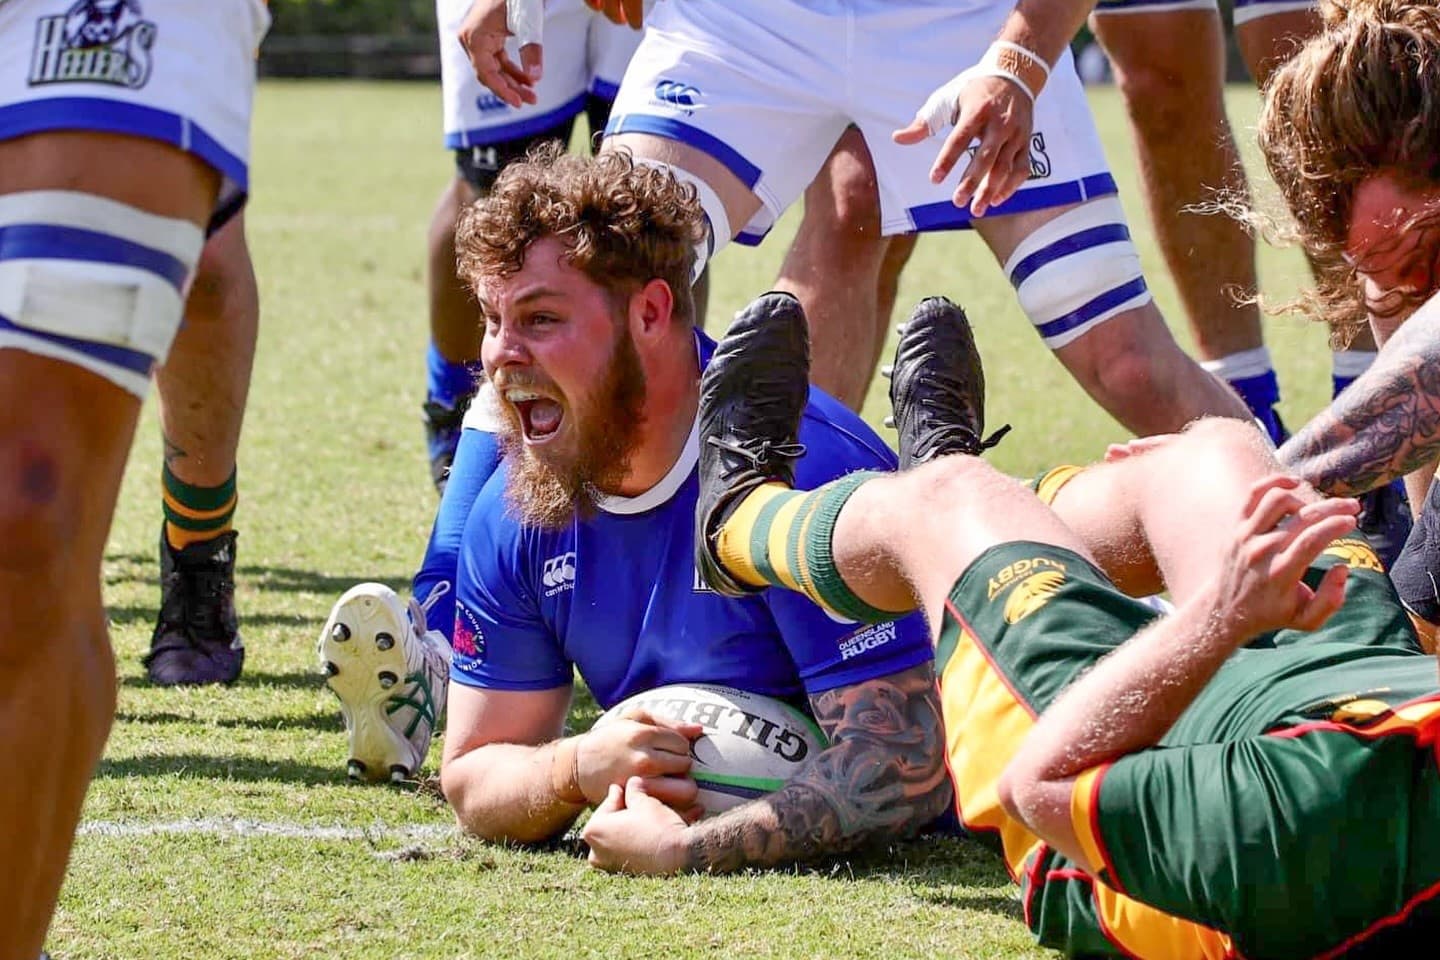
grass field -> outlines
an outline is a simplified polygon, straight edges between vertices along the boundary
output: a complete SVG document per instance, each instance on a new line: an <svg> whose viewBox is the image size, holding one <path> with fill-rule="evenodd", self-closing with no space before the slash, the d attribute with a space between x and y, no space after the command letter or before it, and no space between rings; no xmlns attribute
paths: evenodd
<svg viewBox="0 0 1440 960"><path fill-rule="evenodd" d="M438 86L266 83L258 99L249 231L262 287L262 335L241 457L238 598L249 655L244 677L230 689L160 690L146 685L139 663L157 608L160 441L152 409L146 409L103 568L120 672L119 716L90 794L49 947L57 958L150 958L726 956L745 957L1038 957L998 861L980 847L956 841L922 843L800 871L654 881L612 878L591 872L573 850L519 851L470 842L452 833L448 811L432 788L357 788L344 780L345 742L337 710L314 672L314 639L334 597L357 580L377 579L403 590L420 554L434 506L419 424L425 338L422 237L434 199L452 168L438 145ZM1016 426L992 459L1020 475L1060 461L1092 458L1120 431L1069 382L1029 330L997 268L973 235L923 238L902 286L902 310L927 293L945 293L968 307L989 370L991 423ZM1328 399L1328 354L1321 333L1296 319L1269 323L1292 425ZM794 224L792 215L760 251L731 248L715 264L710 327L718 333L733 310L768 287ZM1133 165L1119 101L1108 89L1092 97L1118 181L1133 184ZM1123 196L1157 297L1172 319L1179 315L1133 188ZM1282 297L1304 276L1295 252L1264 253L1263 287ZM1239 137L1248 141L1256 97L1238 88L1230 99ZM865 414L878 424L884 397L877 387Z"/></svg>

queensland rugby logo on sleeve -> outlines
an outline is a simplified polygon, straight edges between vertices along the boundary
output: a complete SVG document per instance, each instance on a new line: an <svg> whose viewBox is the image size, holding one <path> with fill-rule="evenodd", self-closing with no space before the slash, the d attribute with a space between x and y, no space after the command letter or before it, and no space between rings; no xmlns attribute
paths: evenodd
<svg viewBox="0 0 1440 960"><path fill-rule="evenodd" d="M151 52L158 29L155 23L143 19L139 0L78 0L64 14L41 18L37 23L29 82L32 86L71 82L99 83L134 89L141 87L149 80L152 68Z"/></svg>
<svg viewBox="0 0 1440 960"><path fill-rule="evenodd" d="M839 648L842 660L847 660L887 644L897 636L897 625L893 620L881 623L870 625L845 638L840 641Z"/></svg>
<svg viewBox="0 0 1440 960"><path fill-rule="evenodd" d="M478 663L485 659L485 640L478 617L464 605L456 603L456 616L453 634L452 647L455 657Z"/></svg>
<svg viewBox="0 0 1440 960"><path fill-rule="evenodd" d="M987 599L993 601L1002 593L1007 593L1003 613L1004 620L1013 625L1041 608L1059 591L1065 580L1065 565L1050 558L1038 557L1011 563L989 579Z"/></svg>

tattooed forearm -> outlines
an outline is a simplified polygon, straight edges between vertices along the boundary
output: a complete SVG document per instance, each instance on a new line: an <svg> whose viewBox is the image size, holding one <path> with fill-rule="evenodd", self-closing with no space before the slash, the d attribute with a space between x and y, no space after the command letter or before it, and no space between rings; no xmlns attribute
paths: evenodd
<svg viewBox="0 0 1440 960"><path fill-rule="evenodd" d="M1278 457L1284 465L1329 495L1355 495L1374 488L1432 461L1440 454L1440 305L1433 301L1407 321L1372 368L1344 394L1281 447Z"/></svg>
<svg viewBox="0 0 1440 960"><path fill-rule="evenodd" d="M933 668L929 663L885 677L813 696L814 713L832 743L779 792L695 825L689 830L688 866L694 870L730 871L751 865L770 865L850 850L865 842L910 834L939 815L950 803L951 789L944 763L944 740Z"/></svg>

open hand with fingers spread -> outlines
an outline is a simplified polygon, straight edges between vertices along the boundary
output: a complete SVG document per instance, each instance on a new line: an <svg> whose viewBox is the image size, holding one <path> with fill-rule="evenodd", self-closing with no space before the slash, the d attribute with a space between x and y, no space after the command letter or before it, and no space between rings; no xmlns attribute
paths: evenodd
<svg viewBox="0 0 1440 960"><path fill-rule="evenodd" d="M910 125L892 134L896 143L917 144L953 126L941 147L930 173L931 182L942 183L977 139L952 197L956 206L968 206L974 216L983 216L988 209L1007 200L1030 177L1030 145L1034 115L1033 96L1015 80L987 73L981 65L965 71L931 94Z"/></svg>
<svg viewBox="0 0 1440 960"><path fill-rule="evenodd" d="M1331 567L1313 590L1301 580L1310 565L1333 540L1355 529L1359 505L1353 498L1316 499L1302 495L1302 482L1293 476L1275 474L1254 483L1216 584L1216 622L1226 634L1245 641L1270 630L1285 629L1316 630L1342 605L1348 569L1344 564Z"/></svg>
<svg viewBox="0 0 1440 960"><path fill-rule="evenodd" d="M457 38L468 54L477 79L509 106L516 107L537 102L535 87L542 75L543 63L542 45L538 42L525 44L520 50L520 63L516 64L506 51L506 41L514 34L506 0L475 0L460 27ZM530 7L530 19L543 18L542 0L520 0Z"/></svg>
<svg viewBox="0 0 1440 960"><path fill-rule="evenodd" d="M575 754L575 777L578 787L590 803L597 804L604 800L611 785L622 784L631 777L641 778L652 798L677 810L688 811L695 806L698 787L689 775L692 764L691 743L704 732L700 724L679 722L656 716L644 710L634 710L617 720L597 725L579 739Z"/></svg>

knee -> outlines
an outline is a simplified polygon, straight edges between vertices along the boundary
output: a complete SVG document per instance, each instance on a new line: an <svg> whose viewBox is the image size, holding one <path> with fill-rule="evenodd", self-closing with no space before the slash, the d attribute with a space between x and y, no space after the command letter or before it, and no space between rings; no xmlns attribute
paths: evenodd
<svg viewBox="0 0 1440 960"><path fill-rule="evenodd" d="M969 504L990 502L983 492L994 484L1007 484L1011 481L979 457L958 455L942 457L897 476L904 485L891 499L902 513L933 518L949 515Z"/></svg>
<svg viewBox="0 0 1440 960"><path fill-rule="evenodd" d="M9 429L0 440L0 569L17 573L50 571L60 562L64 546L72 541L77 533L82 511L74 481L77 466L59 438L42 423Z"/></svg>
<svg viewBox="0 0 1440 960"><path fill-rule="evenodd" d="M1214 96L1212 91L1199 89L1197 84L1173 66L1147 60L1127 65L1116 71L1116 80L1124 98L1128 114L1136 127L1152 135L1165 135L1178 138L1194 126L1196 110L1202 99Z"/></svg>
<svg viewBox="0 0 1440 960"><path fill-rule="evenodd" d="M1121 400L1139 400L1169 395L1172 386L1164 368L1168 366L1157 345L1111 334L1120 332L1105 330L1111 321L1099 326L1088 335L1090 349L1085 351L1082 366L1075 370L1078 379L1099 396Z"/></svg>
<svg viewBox="0 0 1440 960"><path fill-rule="evenodd" d="M210 238L202 249L187 305L187 322L227 316L224 306L242 299L248 303L257 299L255 278L241 220L238 218Z"/></svg>
<svg viewBox="0 0 1440 960"><path fill-rule="evenodd" d="M872 169L854 164L832 164L829 177L818 179L805 195L804 228L817 231L829 242L860 250L871 249L878 258L885 241L881 234L881 212L876 181Z"/></svg>
<svg viewBox="0 0 1440 960"><path fill-rule="evenodd" d="M1246 459L1259 458L1268 464L1273 464L1273 454L1267 440L1254 422L1225 417L1204 417L1191 422L1184 430L1187 457L1199 463L1226 463Z"/></svg>

